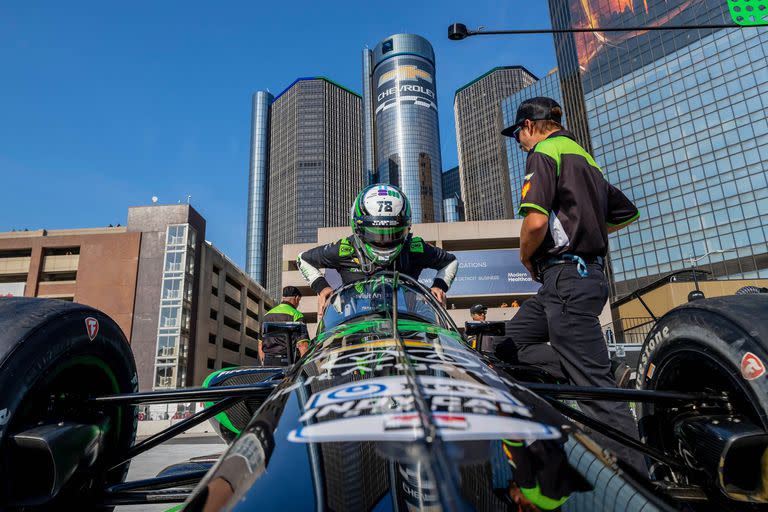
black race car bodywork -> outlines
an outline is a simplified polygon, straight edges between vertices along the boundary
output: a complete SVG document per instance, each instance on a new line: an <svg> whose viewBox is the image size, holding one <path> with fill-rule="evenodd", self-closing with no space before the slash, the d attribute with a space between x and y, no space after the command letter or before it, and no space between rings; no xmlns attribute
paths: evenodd
<svg viewBox="0 0 768 512"><path fill-rule="evenodd" d="M182 510L554 510L663 510L680 506L740 510L768 502L768 464L766 427L764 347L744 319L768 310L762 296L738 303L741 317L718 318L724 308L708 301L662 318L646 342L636 390L579 388L557 385L538 375L537 382L524 382L529 369L512 367L473 349L432 295L412 278L384 272L335 292L308 353L287 368L236 368L215 372L202 388L164 392L134 393L130 378L105 387L72 386L42 402L33 382L20 393L44 408L14 407L0 432L0 456L28 476L30 464L54 470L40 473L43 484L24 488L6 485L1 496L7 508L59 507L76 502L81 510L113 505L184 501ZM213 418L230 447L216 460L183 462L152 480L123 483L127 460L197 423ZM136 403L208 401L208 409L138 444L132 444L133 433L116 433L109 427L135 413ZM598 399L637 401L645 444L586 417L561 399ZM584 426L645 453L653 482L598 445ZM480 334L500 329L496 323L467 326ZM287 324L264 327L288 332L294 327ZM16 482L6 470L7 482Z"/></svg>

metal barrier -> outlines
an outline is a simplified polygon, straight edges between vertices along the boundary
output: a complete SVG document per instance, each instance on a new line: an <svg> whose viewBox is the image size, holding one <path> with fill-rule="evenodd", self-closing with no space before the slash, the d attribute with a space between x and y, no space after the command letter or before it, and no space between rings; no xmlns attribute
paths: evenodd
<svg viewBox="0 0 768 512"><path fill-rule="evenodd" d="M650 317L632 317L618 319L602 326L603 335L606 341L609 346L617 344L642 344L655 323L654 319Z"/></svg>

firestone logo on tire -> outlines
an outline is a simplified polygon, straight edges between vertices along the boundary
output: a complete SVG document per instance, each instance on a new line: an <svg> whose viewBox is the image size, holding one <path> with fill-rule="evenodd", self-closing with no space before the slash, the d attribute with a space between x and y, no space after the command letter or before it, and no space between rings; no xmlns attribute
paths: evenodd
<svg viewBox="0 0 768 512"><path fill-rule="evenodd" d="M93 341L97 335L99 330L99 324L97 319L92 317L88 317L85 319L86 331L88 336L91 341Z"/></svg>
<svg viewBox="0 0 768 512"><path fill-rule="evenodd" d="M764 363L754 354L750 352L746 352L743 357L740 365L741 373L744 379L749 381L754 380L764 375L766 371Z"/></svg>

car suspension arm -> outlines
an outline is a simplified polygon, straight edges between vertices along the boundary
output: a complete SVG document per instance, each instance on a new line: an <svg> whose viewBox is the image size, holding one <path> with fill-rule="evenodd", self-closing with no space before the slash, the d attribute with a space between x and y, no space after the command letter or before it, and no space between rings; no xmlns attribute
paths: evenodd
<svg viewBox="0 0 768 512"><path fill-rule="evenodd" d="M181 488L177 489L166 489L146 491L122 491L111 493L106 493L100 501L100 505L105 506L134 505L160 504L169 503L179 503L184 502L192 491L192 488Z"/></svg>
<svg viewBox="0 0 768 512"><path fill-rule="evenodd" d="M228 397L179 422L133 446L122 456L120 461L112 466L110 469L115 469L140 454L170 439L196 425L205 421L242 400L245 397Z"/></svg>
<svg viewBox="0 0 768 512"><path fill-rule="evenodd" d="M622 432L599 421L568 405L550 397L544 397L548 402L566 416L618 442L636 450L658 461L673 467L682 468L688 470L692 469L681 461L645 444Z"/></svg>
<svg viewBox="0 0 768 512"><path fill-rule="evenodd" d="M554 384L532 383L520 383L520 385L538 394L554 398L580 400L631 401L640 402L658 402L679 401L700 403L710 401L728 401L728 395L724 393L695 393L614 388L606 388L583 386L565 386Z"/></svg>
<svg viewBox="0 0 768 512"><path fill-rule="evenodd" d="M105 491L106 494L114 494L130 492L145 491L173 488L186 487L197 484L207 473L210 468L188 471L145 479L121 483L110 486Z"/></svg>
<svg viewBox="0 0 768 512"><path fill-rule="evenodd" d="M107 405L166 403L209 401L213 400L233 397L248 398L255 396L267 397L281 381L265 381L260 383L206 388L191 388L179 390L158 391L118 394L92 398L91 401L97 404Z"/></svg>

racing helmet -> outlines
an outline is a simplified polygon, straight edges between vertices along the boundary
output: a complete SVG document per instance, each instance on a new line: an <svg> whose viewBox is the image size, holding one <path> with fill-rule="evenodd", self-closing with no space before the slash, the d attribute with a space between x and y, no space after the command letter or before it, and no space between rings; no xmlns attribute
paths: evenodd
<svg viewBox="0 0 768 512"><path fill-rule="evenodd" d="M404 243L410 232L411 222L411 211L409 201L405 195L398 187L386 184L376 184L365 187L357 196L351 210L351 226L358 246L369 260L379 265L386 265L393 261L400 253Z"/></svg>

